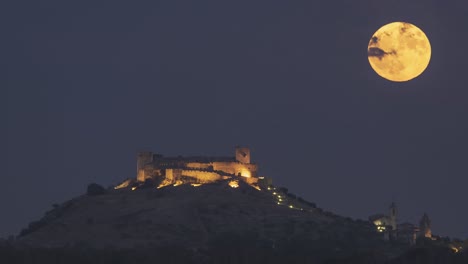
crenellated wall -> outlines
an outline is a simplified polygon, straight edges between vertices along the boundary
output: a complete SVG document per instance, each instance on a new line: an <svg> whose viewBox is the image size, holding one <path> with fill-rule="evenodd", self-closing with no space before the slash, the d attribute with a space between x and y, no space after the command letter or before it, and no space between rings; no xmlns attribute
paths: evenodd
<svg viewBox="0 0 468 264"><path fill-rule="evenodd" d="M213 167L212 163L206 163L194 162L190 162L186 164L186 167L189 168L202 169L207 170Z"/></svg>

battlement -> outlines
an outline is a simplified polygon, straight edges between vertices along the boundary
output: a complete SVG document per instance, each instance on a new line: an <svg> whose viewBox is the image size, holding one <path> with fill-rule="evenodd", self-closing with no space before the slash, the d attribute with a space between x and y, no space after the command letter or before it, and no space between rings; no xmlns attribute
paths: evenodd
<svg viewBox="0 0 468 264"><path fill-rule="evenodd" d="M205 182L215 181L229 177L253 178L248 181L252 183L257 183L257 165L251 162L250 149L245 147L236 147L235 152L235 156L229 157L218 157L196 156L182 157L184 156L170 157L165 157L159 154L154 154L151 152L140 152L137 156L137 181L142 182L146 181L147 179L160 180L166 184L171 184L184 179L191 178L196 181Z"/></svg>

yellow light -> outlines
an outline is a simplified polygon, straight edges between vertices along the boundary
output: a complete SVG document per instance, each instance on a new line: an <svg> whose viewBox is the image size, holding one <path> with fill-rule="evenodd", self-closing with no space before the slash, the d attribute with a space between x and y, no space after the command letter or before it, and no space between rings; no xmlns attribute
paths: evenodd
<svg viewBox="0 0 468 264"><path fill-rule="evenodd" d="M382 27L373 35L369 43L368 50L368 56L369 62L378 75L391 81L402 82L410 80L418 76L424 72L430 61L431 55L431 46L429 40L422 30L412 24L401 22L393 22Z"/></svg>
<svg viewBox="0 0 468 264"><path fill-rule="evenodd" d="M177 181L176 182L173 186L178 186L183 184L183 182L179 180Z"/></svg>
<svg viewBox="0 0 468 264"><path fill-rule="evenodd" d="M192 183L191 186L196 187L198 187L202 185L203 184L200 184Z"/></svg>
<svg viewBox="0 0 468 264"><path fill-rule="evenodd" d="M168 180L164 180L158 187L155 187L158 189L168 186L172 184L172 182Z"/></svg>
<svg viewBox="0 0 468 264"><path fill-rule="evenodd" d="M293 208L293 205L289 205L289 208Z"/></svg>
<svg viewBox="0 0 468 264"><path fill-rule="evenodd" d="M137 187L132 187L131 190L133 191L137 189Z"/></svg>
<svg viewBox="0 0 468 264"><path fill-rule="evenodd" d="M386 227L384 226L377 226L377 231L380 232L384 232L386 229Z"/></svg>
<svg viewBox="0 0 468 264"><path fill-rule="evenodd" d="M246 170L245 168L241 170L241 176L244 177L249 178L251 177L251 173L247 168Z"/></svg>
<svg viewBox="0 0 468 264"><path fill-rule="evenodd" d="M273 195L276 195L278 193L274 192L273 191Z"/></svg>
<svg viewBox="0 0 468 264"><path fill-rule="evenodd" d="M115 189L119 189L128 187L131 181L129 180L127 180L118 185L113 188Z"/></svg>
<svg viewBox="0 0 468 264"><path fill-rule="evenodd" d="M231 187L234 188L238 188L239 186L239 181L235 180L231 181L227 184Z"/></svg>

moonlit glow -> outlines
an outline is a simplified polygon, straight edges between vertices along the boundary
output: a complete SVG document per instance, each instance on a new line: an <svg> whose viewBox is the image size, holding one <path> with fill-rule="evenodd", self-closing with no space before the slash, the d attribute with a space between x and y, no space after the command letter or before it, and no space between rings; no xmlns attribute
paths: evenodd
<svg viewBox="0 0 468 264"><path fill-rule="evenodd" d="M430 62L431 54L431 46L427 37L423 31L417 27L409 23L399 22L394 22L381 27L372 37L368 46L368 58L371 66L377 74L386 79L396 82L404 82L415 78L424 72Z"/></svg>

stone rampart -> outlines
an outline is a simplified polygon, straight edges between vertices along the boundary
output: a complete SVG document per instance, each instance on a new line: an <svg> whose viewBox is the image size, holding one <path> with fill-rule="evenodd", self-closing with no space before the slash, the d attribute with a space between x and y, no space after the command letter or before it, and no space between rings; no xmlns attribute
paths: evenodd
<svg viewBox="0 0 468 264"><path fill-rule="evenodd" d="M182 176L196 178L199 182L200 183L208 183L217 181L223 179L223 177L219 174L215 172L204 171L194 170L182 170L181 173Z"/></svg>

